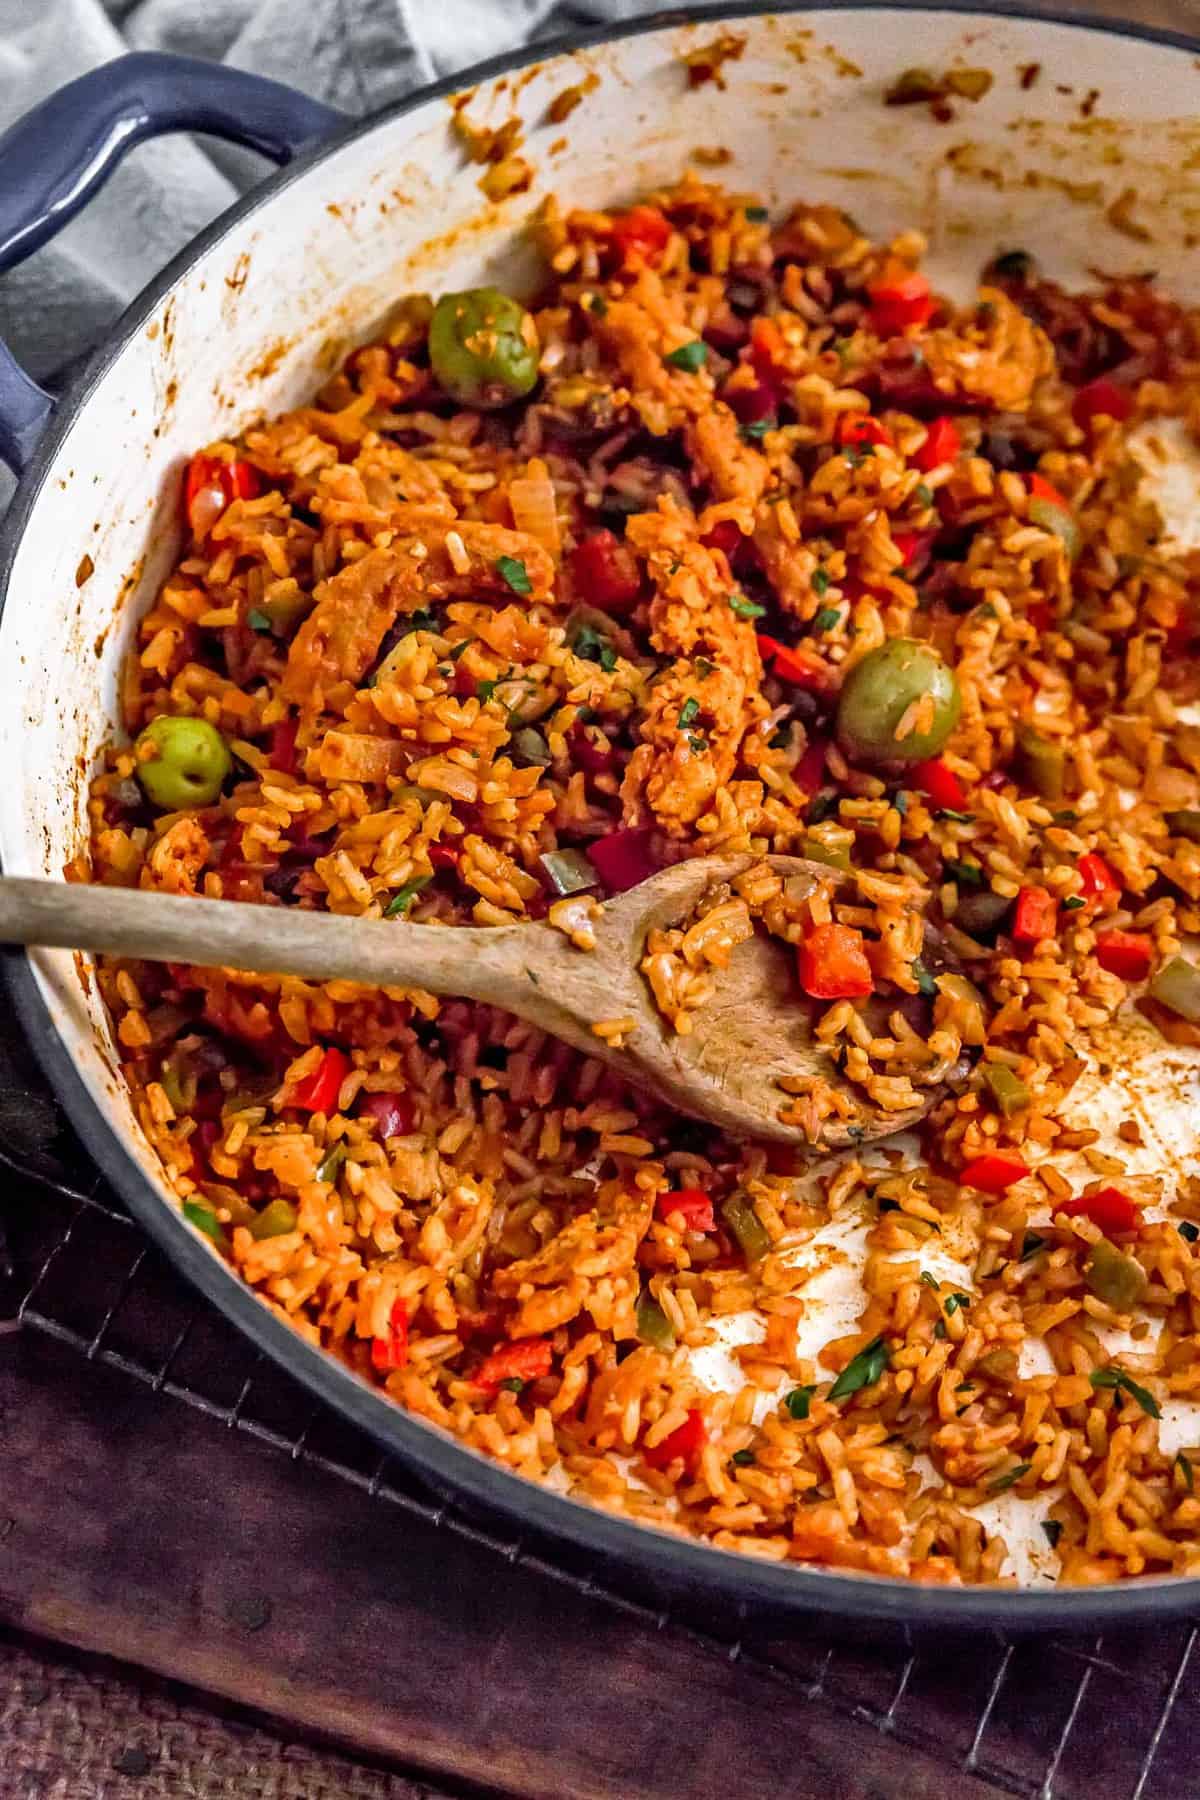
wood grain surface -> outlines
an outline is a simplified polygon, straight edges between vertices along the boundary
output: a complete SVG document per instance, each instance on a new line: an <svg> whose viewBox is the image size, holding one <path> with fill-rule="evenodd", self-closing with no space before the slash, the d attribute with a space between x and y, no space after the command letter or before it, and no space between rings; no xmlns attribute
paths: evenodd
<svg viewBox="0 0 1200 1800"><path fill-rule="evenodd" d="M0 1338L0 1618L18 1628L142 1665L400 1766L526 1800L779 1800L942 1800L980 1800L1002 1792L805 1697L802 1687L714 1653L682 1633L660 1632L534 1573L479 1554L446 1532L403 1518L341 1480L312 1470L37 1334Z"/></svg>

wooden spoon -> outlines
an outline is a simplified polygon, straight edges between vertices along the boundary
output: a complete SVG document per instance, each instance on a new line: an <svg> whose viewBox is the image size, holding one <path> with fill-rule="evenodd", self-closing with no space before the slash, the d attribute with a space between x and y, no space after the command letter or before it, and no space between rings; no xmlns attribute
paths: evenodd
<svg viewBox="0 0 1200 1800"><path fill-rule="evenodd" d="M819 1151L887 1135L913 1124L941 1097L937 1086L924 1091L920 1106L901 1113L881 1111L844 1079L828 1054L811 1036L811 1010L797 989L794 952L761 931L736 949L690 1034L680 1036L660 1014L639 965L648 931L687 922L706 893L765 859L730 854L680 862L605 903L595 924L596 948L580 951L555 927L541 921L494 928L461 928L345 917L321 912L160 894L139 890L11 878L0 880L0 942L91 950L124 956L389 987L413 987L496 1005L612 1066L623 1078L688 1114L711 1122L738 1137L755 1137ZM836 1085L854 1104L849 1118L829 1121L816 1146L778 1116L788 1097L777 1085L779 1077L815 1075ZM802 896L832 878L830 870L792 857L765 858ZM615 1049L594 1033L594 1025L624 1017L635 1020L622 1048Z"/></svg>

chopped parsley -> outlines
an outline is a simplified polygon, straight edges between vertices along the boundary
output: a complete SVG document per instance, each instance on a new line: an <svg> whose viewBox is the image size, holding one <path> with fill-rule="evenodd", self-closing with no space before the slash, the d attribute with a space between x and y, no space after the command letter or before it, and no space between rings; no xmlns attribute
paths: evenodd
<svg viewBox="0 0 1200 1800"><path fill-rule="evenodd" d="M1046 1247L1048 1240L1034 1232L1027 1231L1024 1237L1021 1250L1020 1261L1028 1260L1037 1254Z"/></svg>
<svg viewBox="0 0 1200 1800"><path fill-rule="evenodd" d="M704 366L707 356L707 347L701 340L694 340L665 355L663 360L670 366L685 372L693 373L698 371Z"/></svg>
<svg viewBox="0 0 1200 1800"><path fill-rule="evenodd" d="M939 1316L934 1327L934 1338L940 1340L945 1340L947 1337L947 1329L943 1318Z"/></svg>
<svg viewBox="0 0 1200 1800"><path fill-rule="evenodd" d="M960 1292L954 1292L947 1298L944 1309L947 1316L951 1316L957 1311L969 1308L971 1304L971 1297Z"/></svg>
<svg viewBox="0 0 1200 1800"><path fill-rule="evenodd" d="M940 808L935 810L935 817L940 820L947 820L960 823L970 823L974 821L974 814L949 808Z"/></svg>
<svg viewBox="0 0 1200 1800"><path fill-rule="evenodd" d="M500 556L494 564L495 571L513 592L523 596L529 595L532 591L532 585L525 565L522 560L507 556Z"/></svg>
<svg viewBox="0 0 1200 1800"><path fill-rule="evenodd" d="M406 914L417 894L430 884L434 877L429 875L415 877L397 890L384 910L383 916L388 919Z"/></svg>
<svg viewBox="0 0 1200 1800"><path fill-rule="evenodd" d="M1123 1370L1110 1366L1092 1371L1089 1378L1091 1386L1098 1390L1111 1390L1124 1393L1134 1400L1148 1416L1158 1420L1162 1415L1156 1398Z"/></svg>
<svg viewBox="0 0 1200 1800"><path fill-rule="evenodd" d="M892 806L902 817L906 815L909 803L909 793L904 790L898 790L892 799Z"/></svg>
<svg viewBox="0 0 1200 1800"><path fill-rule="evenodd" d="M753 1466L756 1460L754 1452L750 1448L745 1448L734 1453L730 1460L735 1467L742 1467Z"/></svg>
<svg viewBox="0 0 1200 1800"><path fill-rule="evenodd" d="M997 1493L1007 1491L1018 1481L1031 1471L1031 1463L1023 1462L992 1479L988 1484L990 1491Z"/></svg>
<svg viewBox="0 0 1200 1800"><path fill-rule="evenodd" d="M602 318L608 314L608 304L606 298L602 294L593 293L590 298L590 310L593 316Z"/></svg>
<svg viewBox="0 0 1200 1800"><path fill-rule="evenodd" d="M926 483L919 483L914 490L914 497L922 507L928 507L933 504L934 496L933 491Z"/></svg>
<svg viewBox="0 0 1200 1800"><path fill-rule="evenodd" d="M923 1270L920 1276L921 1283L928 1286L936 1293L940 1290L940 1281L931 1271Z"/></svg>
<svg viewBox="0 0 1200 1800"><path fill-rule="evenodd" d="M803 1421L808 1419L814 1390L813 1386L802 1386L794 1389L787 1395L785 1403L789 1413L796 1420Z"/></svg>
<svg viewBox="0 0 1200 1800"><path fill-rule="evenodd" d="M1194 1492L1194 1476L1193 1465L1185 1453L1181 1449L1174 1459L1174 1467L1179 1473L1189 1493Z"/></svg>
<svg viewBox="0 0 1200 1800"><path fill-rule="evenodd" d="M944 863L944 870L947 876L961 886L982 887L986 879L981 865L948 859Z"/></svg>
<svg viewBox="0 0 1200 1800"><path fill-rule="evenodd" d="M1200 1236L1200 1227L1190 1221L1183 1221L1178 1226L1179 1235L1187 1242L1194 1243Z"/></svg>
<svg viewBox="0 0 1200 1800"><path fill-rule="evenodd" d="M818 565L811 578L811 587L819 597L824 597L830 584L830 578L826 569L822 566Z"/></svg>
<svg viewBox="0 0 1200 1800"><path fill-rule="evenodd" d="M1041 1527L1051 1548L1056 1548L1062 1533L1063 1526L1058 1520L1046 1519L1041 1522Z"/></svg>
<svg viewBox="0 0 1200 1800"><path fill-rule="evenodd" d="M705 679L715 672L715 664L705 656L696 656L694 660L694 667L698 675Z"/></svg>
<svg viewBox="0 0 1200 1800"><path fill-rule="evenodd" d="M759 205L747 205L744 209L745 216L748 221L758 223L765 222L769 216L767 207Z"/></svg>
<svg viewBox="0 0 1200 1800"><path fill-rule="evenodd" d="M519 1395L528 1384L526 1380L520 1377L510 1377L500 1381L498 1385L500 1390Z"/></svg>
<svg viewBox="0 0 1200 1800"><path fill-rule="evenodd" d="M268 614L258 609L251 609L247 615L247 623L255 633L269 633L272 628L272 622Z"/></svg>
<svg viewBox="0 0 1200 1800"><path fill-rule="evenodd" d="M578 630L571 645L574 654L580 658L598 664L604 672L611 672L616 666L618 658L614 646L590 625L584 624Z"/></svg>
<svg viewBox="0 0 1200 1800"><path fill-rule="evenodd" d="M825 633L835 628L841 620L840 608L828 607L820 610L815 617L813 623L815 632Z"/></svg>
<svg viewBox="0 0 1200 1800"><path fill-rule="evenodd" d="M765 613L766 608L743 595L738 594L730 597L729 604L735 615L743 619L754 619L762 617Z"/></svg>
<svg viewBox="0 0 1200 1800"><path fill-rule="evenodd" d="M1086 903L1084 899L1080 896L1073 895L1065 897L1062 903L1063 909L1070 911L1082 909Z"/></svg>
<svg viewBox="0 0 1200 1800"><path fill-rule="evenodd" d="M890 1353L884 1340L881 1336L874 1339L852 1359L838 1376L830 1390L828 1398L832 1403L877 1383L888 1366Z"/></svg>
<svg viewBox="0 0 1200 1800"><path fill-rule="evenodd" d="M875 452L875 444L866 443L861 445L845 447L843 454L850 468L856 468L864 461L874 456Z"/></svg>
<svg viewBox="0 0 1200 1800"><path fill-rule="evenodd" d="M475 639L468 638L453 645L447 653L450 661L455 664Z"/></svg>
<svg viewBox="0 0 1200 1800"><path fill-rule="evenodd" d="M911 966L911 971L918 985L918 992L923 996L929 999L937 995L936 981L920 959L916 959Z"/></svg>
<svg viewBox="0 0 1200 1800"><path fill-rule="evenodd" d="M478 681L476 688L476 696L482 704L486 704L491 700L497 685L497 681L494 677Z"/></svg>
<svg viewBox="0 0 1200 1800"><path fill-rule="evenodd" d="M697 734L688 734L687 741L690 748L696 756L707 754L709 746L708 741L704 736Z"/></svg>
<svg viewBox="0 0 1200 1800"><path fill-rule="evenodd" d="M778 428L778 421L773 415L769 415L763 419L742 424L739 428L740 436L747 441L761 441L767 433Z"/></svg>
<svg viewBox="0 0 1200 1800"><path fill-rule="evenodd" d="M678 728L685 729L692 724L699 715L700 707L698 700L693 696L685 700L679 712L678 719Z"/></svg>

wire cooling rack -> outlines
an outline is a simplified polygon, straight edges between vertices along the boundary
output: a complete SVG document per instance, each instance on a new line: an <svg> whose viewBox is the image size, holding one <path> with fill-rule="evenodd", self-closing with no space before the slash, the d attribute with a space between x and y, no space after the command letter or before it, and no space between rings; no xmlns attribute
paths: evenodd
<svg viewBox="0 0 1200 1800"><path fill-rule="evenodd" d="M689 1614L686 1603L651 1607L621 1588L620 1572L583 1567L569 1554L515 1541L452 1508L258 1353L207 1303L197 1298L134 1224L88 1163L10 1026L0 1023L0 1158L13 1177L0 1186L0 1328L42 1332L148 1386L187 1430L188 1408L197 1410L309 1467L354 1484L397 1515L454 1534L479 1560L484 1580L490 1558L524 1565L661 1631L666 1655L672 1635L683 1632L729 1663L771 1668L816 1703L935 1757L946 1773L948 1795L969 1774L1010 1795L1058 1800L1191 1800L1200 1792L1194 1752L1200 1740L1200 1663L1196 1628L1185 1621L1098 1638L1008 1641L994 1633L944 1645L927 1638L911 1643L832 1640L826 1626L786 1640L765 1636L743 1618Z"/></svg>

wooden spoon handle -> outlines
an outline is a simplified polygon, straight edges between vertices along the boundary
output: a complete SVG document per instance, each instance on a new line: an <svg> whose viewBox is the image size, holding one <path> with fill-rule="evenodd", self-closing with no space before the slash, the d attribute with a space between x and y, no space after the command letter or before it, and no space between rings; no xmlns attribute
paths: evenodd
<svg viewBox="0 0 1200 1800"><path fill-rule="evenodd" d="M0 942L90 950L123 956L297 976L319 981L346 980L372 985L419 987L441 995L460 995L512 1007L514 967L527 963L549 934L535 925L488 930L418 925L135 890L32 879L0 879Z"/></svg>

